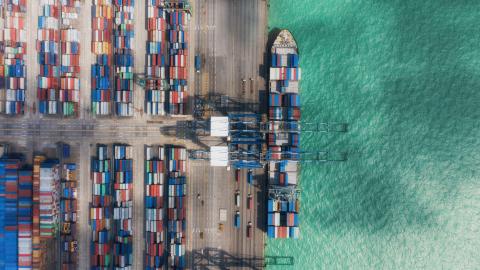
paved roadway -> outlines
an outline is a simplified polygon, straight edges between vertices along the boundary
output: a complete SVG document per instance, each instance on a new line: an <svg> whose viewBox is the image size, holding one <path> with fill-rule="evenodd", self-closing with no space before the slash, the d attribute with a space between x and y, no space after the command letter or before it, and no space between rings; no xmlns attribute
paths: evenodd
<svg viewBox="0 0 480 270"><path fill-rule="evenodd" d="M0 124L0 141L12 142L23 152L42 151L60 140L72 144L72 155L78 155L80 172L78 196L79 212L79 269L87 269L89 262L89 244L91 236L88 220L89 203L91 196L90 159L94 154L95 144L121 142L134 146L135 154L134 172L136 180L134 186L134 249L135 256L134 269L143 269L143 148L145 144L176 144L185 145L190 149L200 147L190 142L159 134L162 127L174 125L177 119L191 119L191 117L170 118L162 117L151 118L142 112L144 97L143 90L136 85L134 101L136 110L134 117L122 120L114 117L94 118L90 112L90 66L94 61L94 55L90 52L91 36L90 8L93 0L85 0L81 8L81 19L78 25L81 35L81 90L80 113L78 119L67 119L43 116L35 113L36 89L36 77L39 71L35 46L39 9L36 1L28 1L26 26L28 47L26 56L27 72L26 116L18 118L2 117ZM233 171L228 171L224 168L211 168L203 161L189 161L189 181L187 251L189 266L194 269L243 268L262 268L264 237L261 227L264 223L264 207L263 196L257 196L262 188L249 186L246 182L246 172L242 172L241 181L238 185L234 180ZM265 82L260 75L260 66L263 62L266 40L266 2L262 0L192 0L193 13L189 35L191 52L189 56L189 75L190 95L214 93L227 95L249 101L257 101L259 91L265 89ZM145 8L142 1L136 1L135 18L135 73L143 73L145 61L145 44L147 33L145 29ZM241 229L234 229L232 221L236 208L234 204L234 193L237 188L241 191ZM218 231L219 208L226 208L228 212L223 232ZM192 65L195 53L202 56L202 73L195 73ZM246 209L246 199L248 192L253 195L257 206L252 210ZM246 239L246 225L249 220L253 223L253 238ZM247 84L242 84L242 79L246 80ZM203 231L203 240L199 237ZM259 179L262 172L257 172Z"/></svg>
<svg viewBox="0 0 480 270"><path fill-rule="evenodd" d="M228 172L226 168L213 168L203 161L190 161L189 166L190 173L189 184L189 215L188 227L189 239L187 251L191 251L190 264L193 269L261 269L263 264L264 235L263 231L265 204L263 195L258 196L264 185L263 181L257 181L260 186L254 187L246 184L246 171L242 170L239 183L234 182L234 170ZM266 2L262 0L195 0L193 4L194 15L191 21L196 24L190 34L190 38L195 48L195 54L200 55L202 59L202 68L200 73L195 73L195 94L205 95L210 93L221 94L247 101L258 102L259 90L265 90L265 82L260 75L260 66L263 62L266 43ZM227 219L223 231L219 231L219 208L227 208ZM236 230L233 226L233 216L238 209L241 213L241 228ZM253 197L256 206L250 211L246 206L246 199L249 192ZM234 195L237 188L241 192L241 206L237 208L234 203ZM246 238L246 225L250 220L254 227L252 238ZM257 171L256 178L263 179L263 171ZM200 199L196 198L200 193ZM246 83L242 84L244 78Z"/></svg>

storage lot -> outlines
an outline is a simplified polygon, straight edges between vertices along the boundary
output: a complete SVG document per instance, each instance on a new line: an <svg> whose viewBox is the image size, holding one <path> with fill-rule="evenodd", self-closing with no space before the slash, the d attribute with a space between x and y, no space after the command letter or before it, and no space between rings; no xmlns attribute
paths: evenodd
<svg viewBox="0 0 480 270"><path fill-rule="evenodd" d="M26 154L33 149L38 151L58 141L64 141L72 145L72 155L78 156L79 180L78 198L79 214L78 228L79 250L79 269L87 269L89 264L90 228L88 224L88 209L91 196L90 157L94 155L94 144L99 143L125 143L133 146L134 164L133 172L135 180L133 186L133 235L134 269L143 269L144 232L144 194L143 183L144 145L157 144L161 145L170 144L183 145L192 150L199 147L191 142L161 135L159 131L164 126L173 125L178 118L152 117L143 113L144 99L144 90L136 84L134 92L134 116L127 119L119 119L114 117L96 118L91 115L90 96L91 65L95 59L90 50L91 38L91 21L87 19L80 20L78 26L81 36L80 78L81 82L79 119L51 118L32 113L36 99L36 77L39 72L35 42L39 9L35 1L28 1L26 21L27 39L27 79L26 112L24 117L16 118L1 117L0 130L0 141L16 143ZM193 14L189 28L190 53L188 57L189 67L189 95L213 93L224 94L250 101L258 101L258 90L265 89L265 82L260 75L260 65L263 61L266 39L266 3L262 0L244 0L240 1L220 0L194 0L192 4ZM261 195L261 186L251 187L246 182L246 172L242 172L240 185L235 183L233 172L222 168L212 168L204 161L190 161L187 170L188 193L187 222L187 253L189 265L196 268L261 268L264 242L262 228L264 213L257 207L253 210L246 209L246 195L251 192L257 205L263 210L265 204ZM144 22L145 10L143 1L135 1L134 26L135 32L134 73L144 73L147 33ZM237 188L242 196L240 229L234 229L232 222L235 207L233 197ZM222 207L228 211L223 233L218 230L219 211ZM202 73L195 73L193 63L195 54L201 54L203 60ZM92 0L86 0L81 9L80 18L89 18ZM246 224L250 220L254 225L253 238L246 239ZM241 83L244 77L250 82L243 88ZM257 177L262 178L259 171ZM179 119L192 118L188 116Z"/></svg>

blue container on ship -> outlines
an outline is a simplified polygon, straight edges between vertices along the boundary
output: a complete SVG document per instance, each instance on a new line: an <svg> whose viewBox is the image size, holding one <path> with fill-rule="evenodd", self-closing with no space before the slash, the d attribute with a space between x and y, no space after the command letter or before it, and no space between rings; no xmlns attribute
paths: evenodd
<svg viewBox="0 0 480 270"><path fill-rule="evenodd" d="M64 158L69 158L70 156L70 145L68 144L63 144L62 150L63 149L62 153Z"/></svg>
<svg viewBox="0 0 480 270"><path fill-rule="evenodd" d="M273 212L274 210L273 211L274 205L274 200L270 199L267 201L267 208L268 212Z"/></svg>
<svg viewBox="0 0 480 270"><path fill-rule="evenodd" d="M294 212L296 211L295 202L296 201L289 201L288 204L288 212Z"/></svg>

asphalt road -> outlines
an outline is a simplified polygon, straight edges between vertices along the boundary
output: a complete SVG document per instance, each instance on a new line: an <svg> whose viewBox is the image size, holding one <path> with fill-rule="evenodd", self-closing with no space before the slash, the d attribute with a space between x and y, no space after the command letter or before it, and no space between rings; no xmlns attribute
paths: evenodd
<svg viewBox="0 0 480 270"><path fill-rule="evenodd" d="M189 211L188 234L188 251L191 251L190 264L193 269L261 269L263 264L264 235L263 231L265 204L262 191L264 184L263 170L257 171L255 177L259 179L257 186L249 186L246 181L246 170L242 170L240 181L235 183L233 168L230 172L225 168L212 168L204 161L190 161L189 196ZM266 44L266 2L261 0L243 0L239 1L219 0L197 0L193 2L194 14L192 21L196 23L190 37L195 45L195 54L201 56L203 66L200 73L195 73L195 94L204 95L214 93L228 96L250 102L259 102L259 90L264 90L266 86L264 79L260 76L261 66L263 62ZM227 221L224 225L223 232L219 230L219 212L221 208L227 209ZM241 215L241 226L237 230L233 225L233 218L237 209ZM254 209L246 209L247 194L252 194L255 205ZM234 195L237 188L241 195L241 206L237 208L234 203ZM253 225L253 233L251 238L246 238L246 230L249 220ZM200 193L200 200L196 197Z"/></svg>

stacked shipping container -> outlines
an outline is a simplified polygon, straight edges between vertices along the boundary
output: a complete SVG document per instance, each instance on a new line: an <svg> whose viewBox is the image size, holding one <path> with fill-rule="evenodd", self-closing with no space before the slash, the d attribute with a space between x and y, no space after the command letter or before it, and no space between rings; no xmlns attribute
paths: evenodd
<svg viewBox="0 0 480 270"><path fill-rule="evenodd" d="M59 203L60 193L59 195L60 185L59 164L58 160L44 160L40 166L40 178L39 201L40 217L39 221L40 225L40 237L43 239L50 239L55 237L59 222Z"/></svg>
<svg viewBox="0 0 480 270"><path fill-rule="evenodd" d="M59 42L60 38L59 25L59 0L40 0L41 15L38 18L37 47L38 55L38 59L40 66L40 72L37 79L38 81L37 95L39 100L39 112L43 114L54 115L59 113L61 105L60 103L59 82L60 73L59 66Z"/></svg>
<svg viewBox="0 0 480 270"><path fill-rule="evenodd" d="M92 11L92 51L96 56L96 63L92 65L91 74L91 87L92 91L91 95L92 103L92 113L95 115L109 115L111 112L111 99L112 83L111 79L112 57L113 48L112 47L112 26L113 11L112 0L93 0Z"/></svg>
<svg viewBox="0 0 480 270"><path fill-rule="evenodd" d="M77 238L76 234L77 212L77 184L76 163L68 163L63 165L61 186L62 186L60 209L61 209L61 236L62 254L61 258L62 270L75 270L77 263Z"/></svg>
<svg viewBox="0 0 480 270"><path fill-rule="evenodd" d="M18 269L32 269L32 226L33 228L32 219L32 191L33 193L32 170L31 169L23 169L19 171L18 186Z"/></svg>
<svg viewBox="0 0 480 270"><path fill-rule="evenodd" d="M5 68L4 63L4 28L5 24L4 15L4 0L0 0L0 113L4 113L5 109L6 98L5 81L5 76L4 72ZM2 154L0 152L0 158Z"/></svg>
<svg viewBox="0 0 480 270"><path fill-rule="evenodd" d="M92 173L91 177L93 182L92 189L92 200L90 212L90 224L92 228L91 259L91 269L111 269L112 265L111 252L111 223L112 215L111 211L112 193L110 159L108 157L108 147L105 145L99 145L96 152L97 158L93 159L91 167Z"/></svg>
<svg viewBox="0 0 480 270"><path fill-rule="evenodd" d="M60 84L60 94L59 99L61 103L61 108L63 116L74 116L78 115L78 106L80 97L80 68L79 64L80 54L80 35L78 30L74 28L74 24L78 18L78 14L80 6L80 0L61 0L61 31L60 35L61 55Z"/></svg>
<svg viewBox="0 0 480 270"><path fill-rule="evenodd" d="M167 28L166 15L166 10L163 8L164 4L164 0L149 0L147 3L147 27L148 35L146 56L147 58L145 74L146 74L145 99L146 112L150 115L165 115L165 95L168 88L167 77L166 77L168 70L167 64L166 43L166 32Z"/></svg>
<svg viewBox="0 0 480 270"><path fill-rule="evenodd" d="M40 228L40 171L41 163L45 160L45 156L34 156L33 163L33 186L32 209L33 213L32 244L32 264L34 269L39 269L41 261L41 253Z"/></svg>
<svg viewBox="0 0 480 270"><path fill-rule="evenodd" d="M133 203L133 194L132 190L133 186L133 170L132 147L125 145L114 145L114 193L115 198L113 211L114 225L114 242L113 247L114 265L115 269L131 269L133 261L132 221Z"/></svg>
<svg viewBox="0 0 480 270"><path fill-rule="evenodd" d="M3 31L4 59L1 60L4 62L1 72L5 77L5 82L0 89L0 112L11 115L16 115L24 113L26 77L26 68L24 58L26 51L26 33L25 26L26 0L7 0L4 2L5 10L5 18Z"/></svg>
<svg viewBox="0 0 480 270"><path fill-rule="evenodd" d="M133 67L134 59L133 54L134 22L133 18L134 14L134 0L114 0L115 15L114 26L114 63L115 67L114 88L115 107L116 115L121 116L133 116L134 111L133 102L134 85L133 74Z"/></svg>
<svg viewBox="0 0 480 270"><path fill-rule="evenodd" d="M295 238L295 239L299 237L299 223L298 218L299 204L298 200L281 200L269 199L267 203L267 208L268 212L267 217L267 235L271 238Z"/></svg>
<svg viewBox="0 0 480 270"><path fill-rule="evenodd" d="M145 252L145 269L152 270L163 269L165 263L164 248L165 243L164 239L165 235L163 227L164 227L164 179L165 167L164 148L147 146L145 150L145 218L146 231L145 236L146 243Z"/></svg>
<svg viewBox="0 0 480 270"><path fill-rule="evenodd" d="M186 238L186 186L186 161L187 153L185 148L179 147L171 146L167 148L168 184L168 210L167 217L168 221L167 228L167 242L169 253L169 267L173 269L184 269L186 266L185 254Z"/></svg>
<svg viewBox="0 0 480 270"><path fill-rule="evenodd" d="M5 158L0 159L0 239L0 250L1 254L0 261L0 267L4 269L18 269L18 225L17 221L18 185L18 170L22 163L17 159L11 159Z"/></svg>
<svg viewBox="0 0 480 270"><path fill-rule="evenodd" d="M185 114L185 106L187 102L187 76L188 72L186 62L187 64L188 52L187 43L186 24L189 17L188 12L181 10L176 10L168 13L168 38L169 44L168 48L169 58L169 78L170 90L168 100L168 112L173 115L180 115Z"/></svg>

